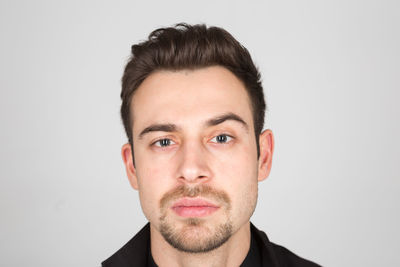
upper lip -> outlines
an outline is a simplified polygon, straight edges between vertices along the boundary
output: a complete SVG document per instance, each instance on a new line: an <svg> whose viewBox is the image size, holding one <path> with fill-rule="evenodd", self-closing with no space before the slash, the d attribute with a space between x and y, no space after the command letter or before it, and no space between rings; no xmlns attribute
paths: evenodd
<svg viewBox="0 0 400 267"><path fill-rule="evenodd" d="M172 207L172 208L181 207L213 207L217 208L219 206L217 205L216 205L211 202L204 199L198 198L192 198L184 197L175 202L174 203Z"/></svg>

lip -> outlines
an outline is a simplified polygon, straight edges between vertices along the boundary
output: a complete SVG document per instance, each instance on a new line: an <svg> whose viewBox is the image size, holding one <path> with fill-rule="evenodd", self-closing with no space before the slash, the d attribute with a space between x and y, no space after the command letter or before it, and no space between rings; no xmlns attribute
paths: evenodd
<svg viewBox="0 0 400 267"><path fill-rule="evenodd" d="M203 199L197 198L182 198L175 202L171 208L178 216L183 217L189 218L200 217L205 217L210 215L217 211L220 207L210 202Z"/></svg>

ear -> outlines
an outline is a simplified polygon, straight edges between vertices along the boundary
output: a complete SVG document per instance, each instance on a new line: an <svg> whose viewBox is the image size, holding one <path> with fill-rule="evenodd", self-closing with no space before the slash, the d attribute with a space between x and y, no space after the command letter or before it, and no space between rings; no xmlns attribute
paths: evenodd
<svg viewBox="0 0 400 267"><path fill-rule="evenodd" d="M266 130L260 134L259 138L260 154L258 162L258 181L262 181L266 179L269 175L272 165L272 159L274 148L274 139L273 134L271 130Z"/></svg>
<svg viewBox="0 0 400 267"><path fill-rule="evenodd" d="M127 175L130 183L132 187L136 190L138 190L138 183L136 174L136 170L133 163L132 152L132 146L129 144L131 143L127 143L122 146L121 154L125 165Z"/></svg>

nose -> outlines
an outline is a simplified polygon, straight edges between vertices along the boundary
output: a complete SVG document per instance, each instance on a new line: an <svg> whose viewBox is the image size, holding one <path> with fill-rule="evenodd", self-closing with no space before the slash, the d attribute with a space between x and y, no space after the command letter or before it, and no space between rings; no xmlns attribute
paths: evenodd
<svg viewBox="0 0 400 267"><path fill-rule="evenodd" d="M178 179L186 183L203 183L209 181L211 177L211 171L207 162L207 152L205 147L199 142L187 142L182 145L181 150L179 154L179 161L178 165L177 174Z"/></svg>

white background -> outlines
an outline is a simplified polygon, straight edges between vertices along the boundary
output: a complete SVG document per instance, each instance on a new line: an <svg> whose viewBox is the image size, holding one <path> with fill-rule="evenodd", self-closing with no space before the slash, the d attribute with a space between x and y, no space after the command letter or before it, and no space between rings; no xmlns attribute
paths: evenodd
<svg viewBox="0 0 400 267"><path fill-rule="evenodd" d="M400 195L399 168L400 134L399 117L400 5L398 1L376 0L297 1L159 1L0 1L0 163L0 266L97 266L130 239L146 222L140 208L137 192L131 189L125 175L119 149L126 140L119 116L120 78L132 44L145 39L152 29L181 22L202 23L224 27L249 49L262 74L269 109L265 126L275 131L276 147L271 177L260 185L258 206L252 221L267 233L272 241L283 245L298 254L326 266L400 266L399 245L399 211Z"/></svg>

